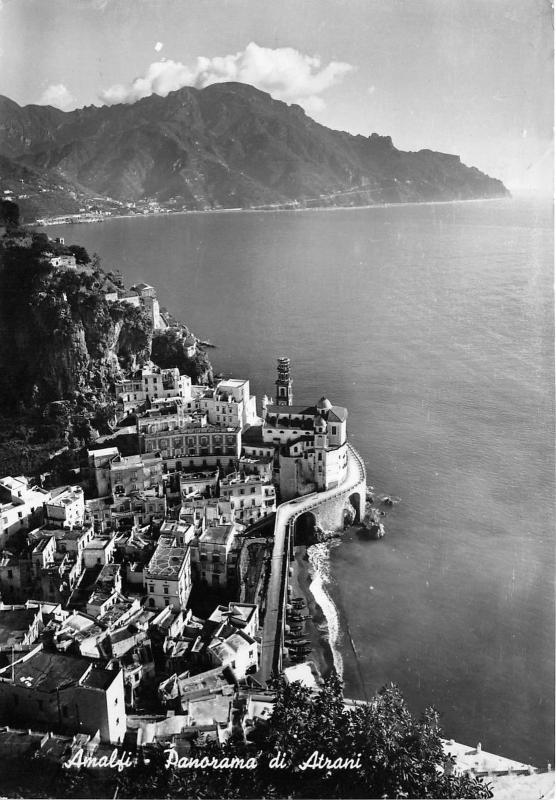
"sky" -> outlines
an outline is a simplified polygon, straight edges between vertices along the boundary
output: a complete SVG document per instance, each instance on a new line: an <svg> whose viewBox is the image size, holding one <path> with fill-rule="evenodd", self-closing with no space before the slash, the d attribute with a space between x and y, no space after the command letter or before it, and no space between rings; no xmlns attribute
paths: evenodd
<svg viewBox="0 0 556 800"><path fill-rule="evenodd" d="M312 118L329 127L367 136L373 132L391 136L396 147L405 150L430 149L459 154L463 162L501 179L513 192L553 193L553 10L549 0L0 0L0 92L21 104L49 104L68 110L85 105L134 101L153 92L163 95L184 85L202 87L218 81L235 80L250 83L284 101L301 105Z"/></svg>

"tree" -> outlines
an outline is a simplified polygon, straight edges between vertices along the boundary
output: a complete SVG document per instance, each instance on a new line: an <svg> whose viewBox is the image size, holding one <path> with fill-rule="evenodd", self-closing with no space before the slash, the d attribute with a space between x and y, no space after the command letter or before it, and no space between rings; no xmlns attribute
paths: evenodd
<svg viewBox="0 0 556 800"><path fill-rule="evenodd" d="M257 765L254 770L234 769L203 769L167 770L160 756L151 761L146 790L150 797L303 798L492 798L489 787L477 778L451 775L452 759L445 756L441 743L438 713L429 708L418 721L411 715L397 686L386 686L368 703L345 706L340 680L333 674L317 694L298 683L287 684L281 677L275 684L275 699L273 713L267 725L258 728L252 742L232 741L221 750L214 746L198 750L204 755L255 757ZM120 786L120 797L137 796L137 786L143 787L146 776L139 769L138 774L128 773Z"/></svg>
<svg viewBox="0 0 556 800"><path fill-rule="evenodd" d="M9 200L2 200L0 204L0 222L4 221L8 228L17 228L19 225L19 206L15 203Z"/></svg>
<svg viewBox="0 0 556 800"><path fill-rule="evenodd" d="M91 260L87 251L83 246L79 245L70 245L68 249L75 257L77 264L85 264L90 263Z"/></svg>

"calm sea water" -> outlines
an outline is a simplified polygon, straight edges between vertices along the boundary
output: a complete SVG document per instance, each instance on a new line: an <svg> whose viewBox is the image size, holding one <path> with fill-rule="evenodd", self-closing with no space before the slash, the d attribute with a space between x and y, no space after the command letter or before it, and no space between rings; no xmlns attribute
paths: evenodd
<svg viewBox="0 0 556 800"><path fill-rule="evenodd" d="M215 369L250 379L257 396L274 391L275 357L286 353L292 360L295 400L313 403L325 393L333 402L349 407L349 435L367 463L369 482L381 491L403 498L386 516L387 536L379 542L362 542L351 534L332 554L330 591L343 621L344 676L348 695L362 698L390 680L398 683L415 712L432 703L441 710L447 736L541 766L553 759L554 677L554 370L552 212L549 206L509 199L503 201L310 212L204 214L125 220L47 229L100 254L105 268L120 268L127 282L146 280L157 286L161 303L200 335L219 345L211 354ZM360 658L357 664L347 637L349 631Z"/></svg>

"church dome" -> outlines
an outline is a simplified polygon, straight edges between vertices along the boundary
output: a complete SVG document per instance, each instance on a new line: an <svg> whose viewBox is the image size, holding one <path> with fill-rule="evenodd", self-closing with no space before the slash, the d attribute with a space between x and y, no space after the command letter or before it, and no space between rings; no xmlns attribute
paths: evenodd
<svg viewBox="0 0 556 800"><path fill-rule="evenodd" d="M317 409L320 411L327 411L331 409L332 408L332 404L330 402L327 398L323 396L319 401L317 405Z"/></svg>

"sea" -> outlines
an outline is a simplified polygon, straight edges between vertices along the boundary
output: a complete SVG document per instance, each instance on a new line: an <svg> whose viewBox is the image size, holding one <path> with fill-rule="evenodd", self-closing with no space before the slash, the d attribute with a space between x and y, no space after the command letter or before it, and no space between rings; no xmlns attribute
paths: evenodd
<svg viewBox="0 0 556 800"><path fill-rule="evenodd" d="M291 359L295 403L313 403L323 396L349 409L349 437L364 459L377 502L384 494L400 499L393 507L384 506L386 537L377 541L362 541L351 528L337 547L321 549L314 559L331 629L331 638L348 696L365 699L390 682L398 683L412 711L419 715L429 704L439 709L445 737L542 767L554 760L554 532L555 528L553 211L550 203L518 198L483 201L304 211L200 213L106 220L102 223L48 227L47 232L100 254L105 270L119 269L127 285L144 280L155 285L161 304L199 336L217 345L209 353L216 372L249 380L256 397L274 394L276 357L286 355Z"/></svg>

